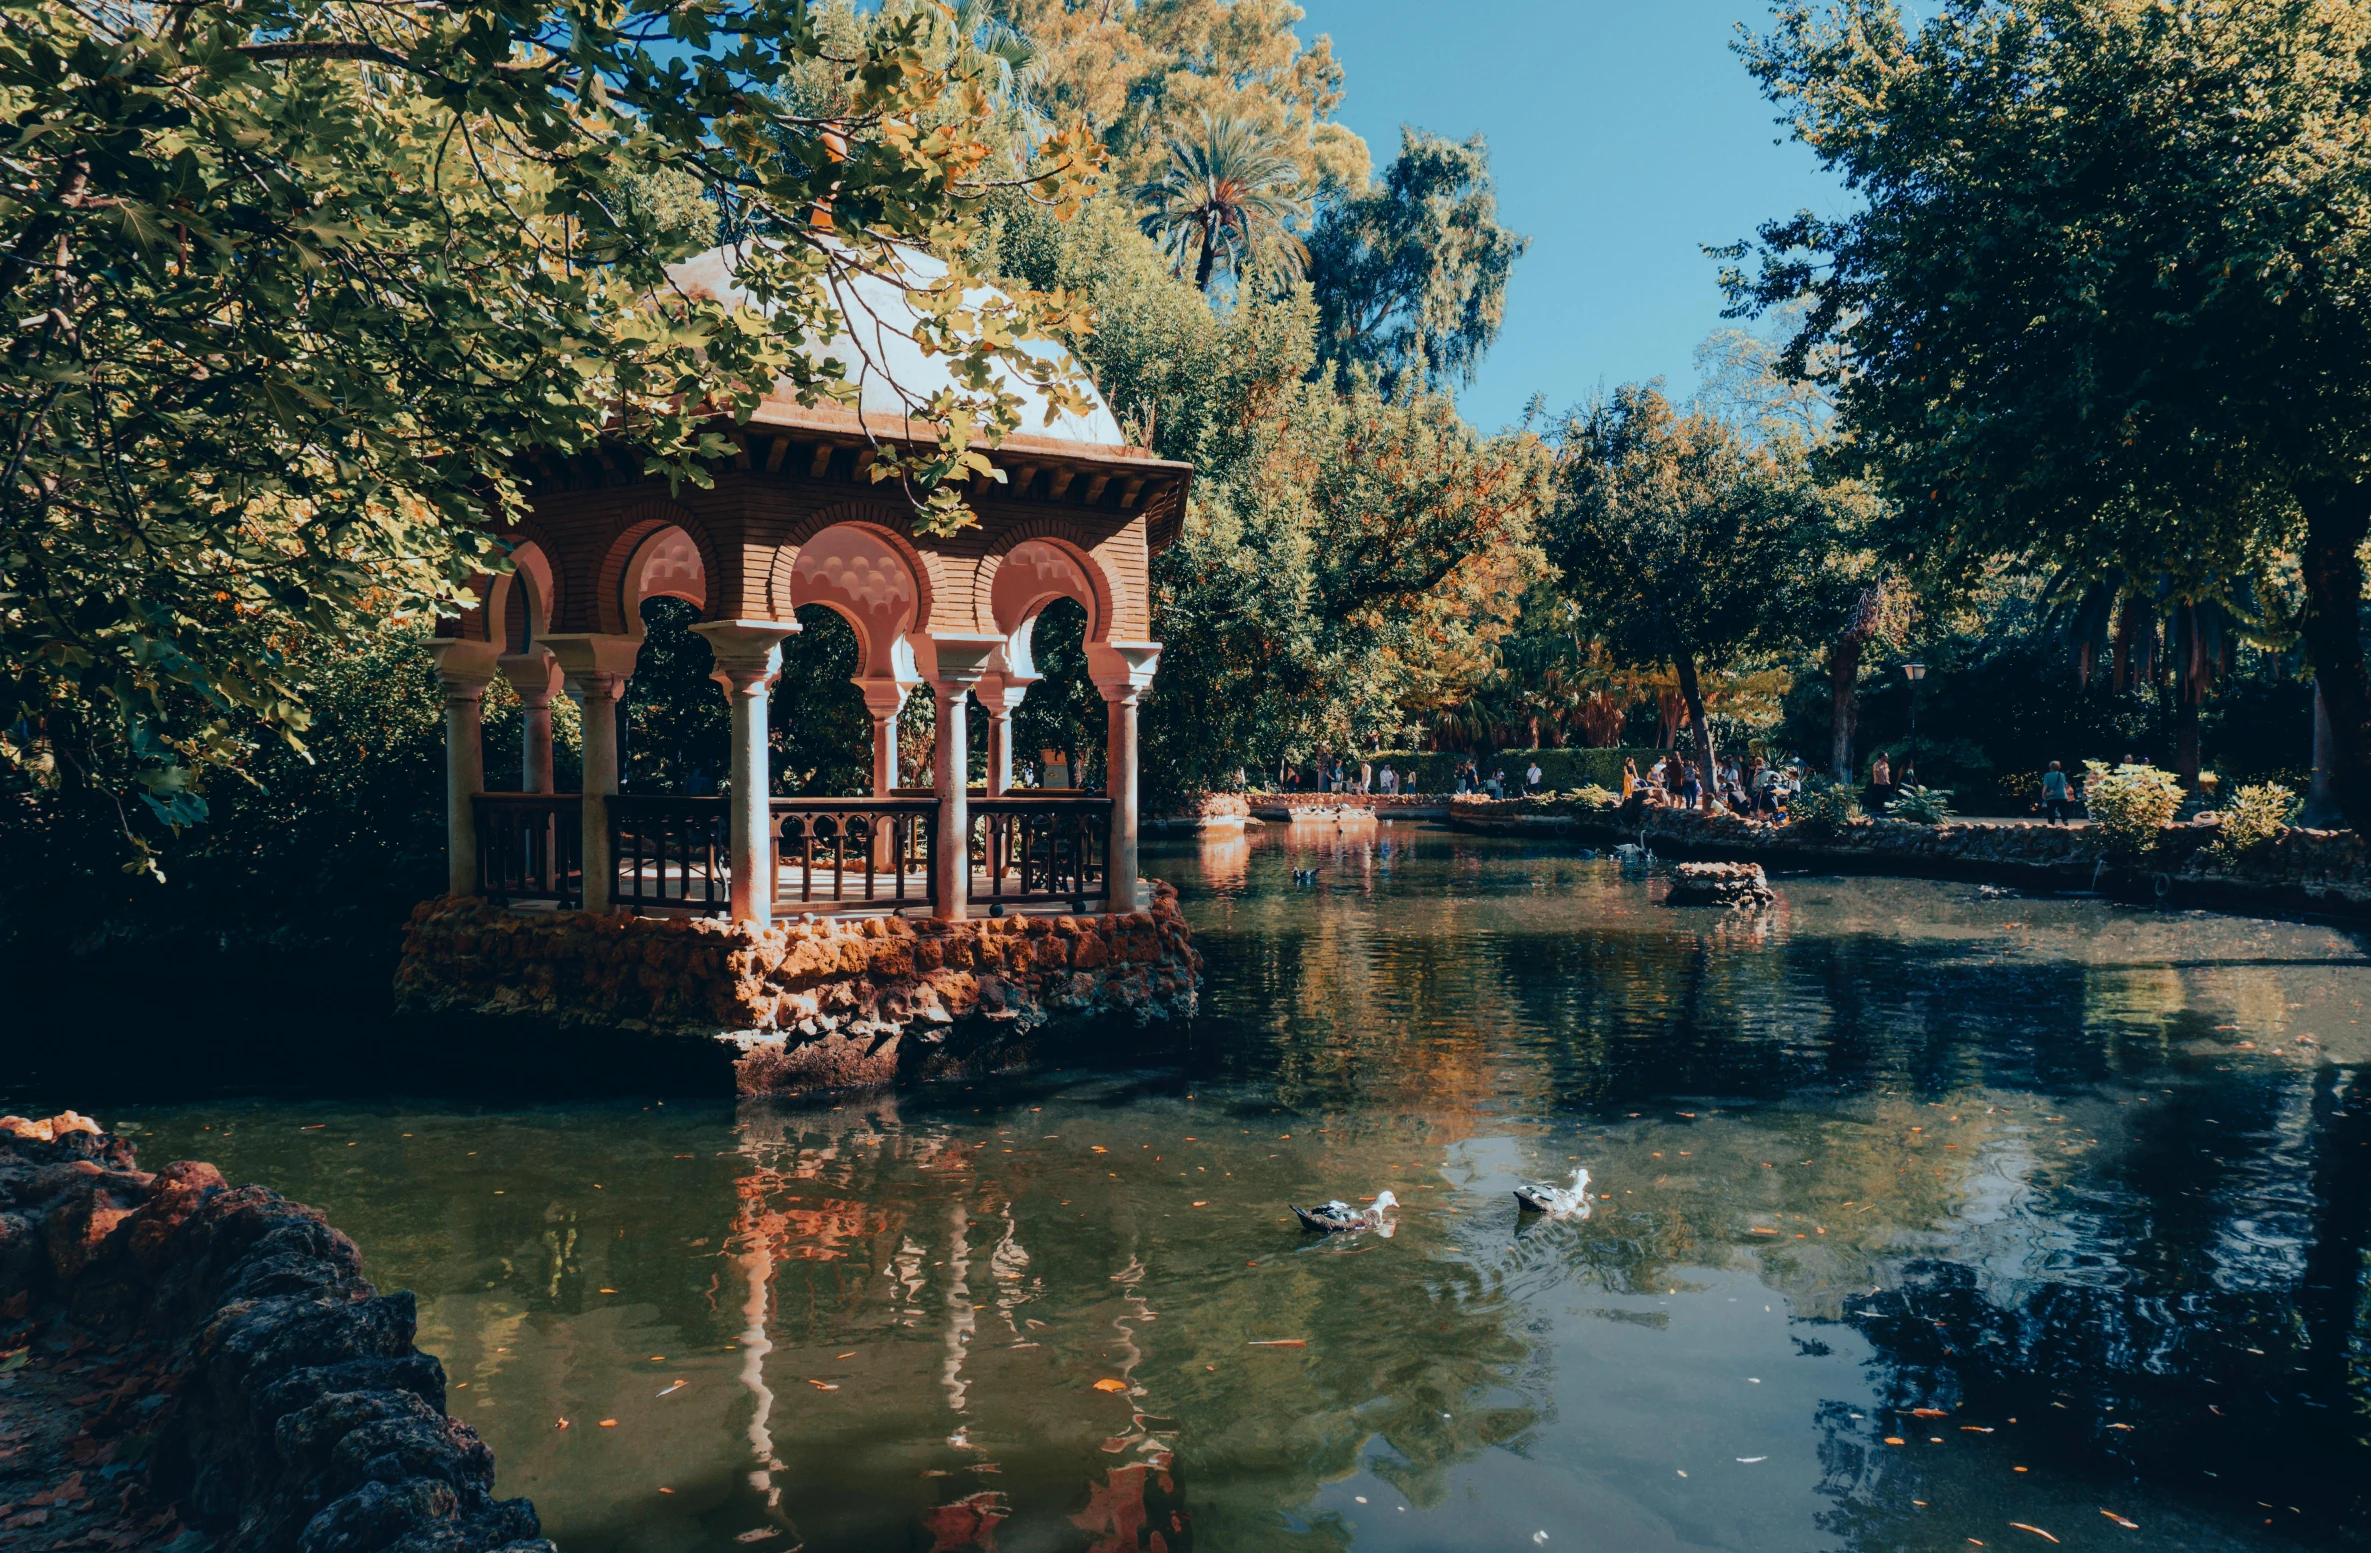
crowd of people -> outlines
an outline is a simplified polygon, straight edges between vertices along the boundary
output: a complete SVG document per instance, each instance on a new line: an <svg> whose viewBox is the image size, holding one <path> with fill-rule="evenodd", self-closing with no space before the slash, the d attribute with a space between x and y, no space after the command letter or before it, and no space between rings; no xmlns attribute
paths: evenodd
<svg viewBox="0 0 2371 1553"><path fill-rule="evenodd" d="M1651 805L1726 812L1782 824L1807 775L1800 759L1771 764L1757 755L1719 760L1709 782L1698 763L1674 752L1661 756L1642 776L1633 759L1624 762L1620 797L1626 802L1638 796Z"/></svg>

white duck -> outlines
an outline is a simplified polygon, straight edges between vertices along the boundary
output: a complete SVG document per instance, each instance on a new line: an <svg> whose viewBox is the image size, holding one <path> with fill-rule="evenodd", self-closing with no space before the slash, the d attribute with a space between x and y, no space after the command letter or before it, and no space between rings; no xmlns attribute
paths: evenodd
<svg viewBox="0 0 2371 1553"><path fill-rule="evenodd" d="M1552 1217L1586 1216L1590 1210L1587 1188L1591 1176L1586 1167L1578 1167L1570 1188L1558 1188L1542 1183L1519 1186L1513 1190L1521 1211L1536 1211Z"/></svg>
<svg viewBox="0 0 2371 1553"><path fill-rule="evenodd" d="M1381 1227L1387 1229L1385 1211L1398 1205L1395 1195L1387 1189L1377 1195L1369 1207L1356 1210L1338 1198L1312 1209L1287 1204L1307 1230L1330 1234Z"/></svg>

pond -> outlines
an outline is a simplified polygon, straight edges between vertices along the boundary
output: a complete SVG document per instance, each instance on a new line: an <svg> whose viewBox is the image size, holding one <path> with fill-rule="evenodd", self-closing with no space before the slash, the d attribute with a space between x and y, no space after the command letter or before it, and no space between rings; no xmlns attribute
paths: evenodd
<svg viewBox="0 0 2371 1553"><path fill-rule="evenodd" d="M1125 1549L2258 1549L2357 1544L2368 1449L2363 1264L2371 1242L2371 1100L2355 1087L2371 1051L2371 960L2334 928L1993 895L1966 884L1781 876L1781 905L1760 917L1660 907L1661 884L1567 852L1389 824L1364 834L1272 826L1240 840L1150 846L1147 872L1179 880L1209 964L1204 1013L1180 1045L1104 1030L1004 1075L843 1102L721 1104L652 1096L516 1106L319 1091L115 1105L103 1093L4 1097L81 1105L135 1135L148 1163L192 1155L321 1207L360 1244L377 1283L419 1291L423 1347L444 1357L452 1398L568 1553ZM1392 1236L1306 1237L1285 1206L1390 1189L1401 1201ZM1585 1220L1519 1218L1511 1187L1584 1165L1601 1200Z"/></svg>

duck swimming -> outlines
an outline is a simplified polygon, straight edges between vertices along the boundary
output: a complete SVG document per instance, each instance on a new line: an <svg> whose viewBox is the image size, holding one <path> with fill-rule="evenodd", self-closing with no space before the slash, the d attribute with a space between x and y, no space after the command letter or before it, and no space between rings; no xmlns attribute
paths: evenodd
<svg viewBox="0 0 2371 1553"><path fill-rule="evenodd" d="M1513 1190L1521 1211L1534 1211L1553 1217L1586 1216L1590 1210L1587 1186L1591 1175L1585 1167L1576 1168L1572 1185L1568 1188L1558 1188L1542 1183L1519 1186Z"/></svg>
<svg viewBox="0 0 2371 1553"><path fill-rule="evenodd" d="M1385 1211L1397 1205L1398 1201L1393 1193L1387 1189L1378 1194L1369 1208L1357 1210L1337 1198L1311 1210L1288 1204L1305 1229L1321 1233L1333 1234L1385 1226Z"/></svg>

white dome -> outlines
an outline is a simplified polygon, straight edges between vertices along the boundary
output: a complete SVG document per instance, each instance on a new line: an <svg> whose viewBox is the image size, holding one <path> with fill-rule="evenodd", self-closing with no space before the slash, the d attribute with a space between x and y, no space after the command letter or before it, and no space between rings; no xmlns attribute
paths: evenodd
<svg viewBox="0 0 2371 1553"><path fill-rule="evenodd" d="M926 356L911 337L919 317L903 289L890 281L867 273L833 282L846 330L855 330L861 351L846 332L836 335L819 354L843 362L850 380L860 387L858 407L866 418L902 418L944 388L956 387L944 356ZM1128 447L1128 440L1094 386L1085 387L1093 408L1084 416L1056 409L1049 422L1047 397L1034 387L998 373L1001 386L1023 401L1018 434L1117 449ZM755 305L735 280L742 247L727 244L667 268L668 276L684 291L732 305ZM913 279L926 283L945 274L945 265L933 256L908 251L905 264ZM1062 354L1048 342L1022 343L1020 350L1049 362ZM976 289L966 299L992 294Z"/></svg>

